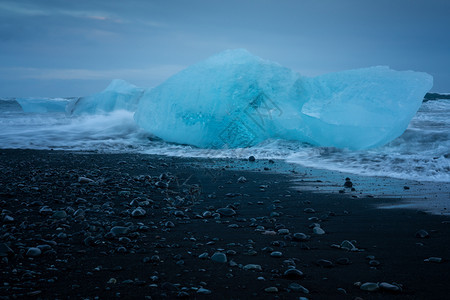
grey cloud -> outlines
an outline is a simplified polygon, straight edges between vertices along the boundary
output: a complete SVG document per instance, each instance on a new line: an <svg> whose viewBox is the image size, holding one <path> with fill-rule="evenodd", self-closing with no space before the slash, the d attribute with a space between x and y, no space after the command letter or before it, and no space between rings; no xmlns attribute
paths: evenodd
<svg viewBox="0 0 450 300"><path fill-rule="evenodd" d="M58 83L58 91L76 81L80 95L87 94L97 82L99 91L105 82L115 77L132 78L134 83L139 84L139 76L141 84L161 82L170 73L163 66L186 66L202 60L215 53L230 48L245 48L255 54L294 69L305 75L315 75L327 72L378 65L389 65L395 69L410 69L427 72L435 76L435 91L450 91L449 76L450 62L447 58L450 51L450 42L447 38L450 21L446 13L450 10L450 1L442 0L417 1L403 0L384 0L372 1L350 0L290 0L283 1L267 0L227 1L199 0L185 1L181 0L161 1L129 0L125 1L93 0L61 1L57 0L0 1L0 68L2 72L0 86L20 86L21 79L25 87L16 89L17 93L38 91L43 92L46 86L53 95L56 90L51 83Z"/></svg>

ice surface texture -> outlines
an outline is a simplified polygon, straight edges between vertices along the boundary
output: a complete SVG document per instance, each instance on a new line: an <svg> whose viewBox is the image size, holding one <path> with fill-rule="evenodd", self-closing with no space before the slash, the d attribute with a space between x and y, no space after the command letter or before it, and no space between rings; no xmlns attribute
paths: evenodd
<svg viewBox="0 0 450 300"><path fill-rule="evenodd" d="M66 111L69 115L92 114L106 113L119 110L135 111L139 100L144 90L122 80L117 79L112 81L108 87L104 91L90 96L79 98L67 105Z"/></svg>
<svg viewBox="0 0 450 300"><path fill-rule="evenodd" d="M139 102L135 117L136 123L147 131L167 141L207 148L231 148L252 146L269 138L301 141L315 145L354 149L363 149L383 145L402 134L420 106L424 95L432 86L432 77L428 74L409 71L395 71L385 67L375 67L328 74L312 78L304 77L289 69L254 56L245 50L228 50L190 67L176 74L160 85L144 93ZM105 90L105 105L108 99Z"/></svg>
<svg viewBox="0 0 450 300"><path fill-rule="evenodd" d="M39 113L60 112L64 112L67 105L69 101L68 99L60 98L17 98L16 100L19 104L25 113Z"/></svg>

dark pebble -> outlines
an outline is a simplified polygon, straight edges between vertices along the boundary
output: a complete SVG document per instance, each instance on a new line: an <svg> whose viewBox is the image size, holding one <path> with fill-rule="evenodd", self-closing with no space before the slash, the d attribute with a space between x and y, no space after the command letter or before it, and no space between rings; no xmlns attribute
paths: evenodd
<svg viewBox="0 0 450 300"><path fill-rule="evenodd" d="M293 269L289 269L284 272L283 277L287 279L291 279L295 280L296 279L300 279L304 277L304 273L299 270L292 268Z"/></svg>
<svg viewBox="0 0 450 300"><path fill-rule="evenodd" d="M231 216L236 215L236 211L230 208L226 207L224 208L220 208L216 210L216 212L223 216L229 216L227 217Z"/></svg>
<svg viewBox="0 0 450 300"><path fill-rule="evenodd" d="M294 233L293 236L292 235L294 241L299 241L301 242L306 241L310 239L310 236L303 233Z"/></svg>
<svg viewBox="0 0 450 300"><path fill-rule="evenodd" d="M345 258L341 258L337 259L336 263L342 265L348 265L352 262L349 259L344 257Z"/></svg>
<svg viewBox="0 0 450 300"><path fill-rule="evenodd" d="M422 229L418 231L415 234L415 236L418 238L428 238L430 237L429 233L425 230Z"/></svg>
<svg viewBox="0 0 450 300"><path fill-rule="evenodd" d="M330 268L334 266L334 265L331 261L323 259L320 259L316 261L316 263L318 266L326 268Z"/></svg>

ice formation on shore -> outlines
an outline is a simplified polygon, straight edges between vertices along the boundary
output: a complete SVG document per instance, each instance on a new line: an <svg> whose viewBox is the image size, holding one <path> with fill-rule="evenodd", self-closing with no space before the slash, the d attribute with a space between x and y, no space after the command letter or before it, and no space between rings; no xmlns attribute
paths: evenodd
<svg viewBox="0 0 450 300"><path fill-rule="evenodd" d="M134 112L136 110L138 102L145 89L140 88L123 80L115 79L109 85L106 89L99 93L85 97L78 98L70 103L66 108L66 112L70 115L91 114L106 113L118 110L125 110Z"/></svg>
<svg viewBox="0 0 450 300"><path fill-rule="evenodd" d="M69 103L69 100L64 98L17 98L15 99L25 113L39 113L60 112L64 112L67 104Z"/></svg>
<svg viewBox="0 0 450 300"><path fill-rule="evenodd" d="M145 91L139 102L135 117L136 122L145 130L167 141L204 147L220 148L227 147L231 148L252 146L269 138L301 141L320 146L356 149L364 149L383 145L401 135L420 106L424 95L432 86L432 77L425 73L392 70L387 67L376 67L333 73L311 78L304 77L289 69L254 56L245 50L228 50L190 67L176 74L160 85L153 89ZM106 93L102 103L106 106L109 100Z"/></svg>

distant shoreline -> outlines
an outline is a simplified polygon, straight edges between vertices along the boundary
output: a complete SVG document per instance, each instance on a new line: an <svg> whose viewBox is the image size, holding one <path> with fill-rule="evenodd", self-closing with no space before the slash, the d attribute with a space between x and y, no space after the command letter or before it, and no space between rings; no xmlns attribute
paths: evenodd
<svg viewBox="0 0 450 300"><path fill-rule="evenodd" d="M433 100L450 99L450 93L427 93L424 97L424 102L426 101Z"/></svg>

